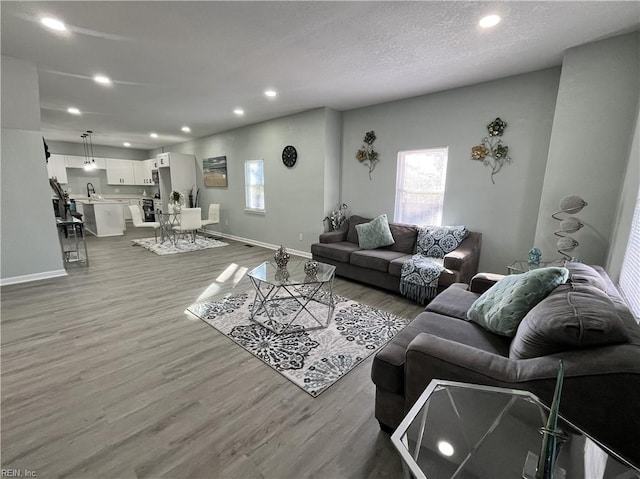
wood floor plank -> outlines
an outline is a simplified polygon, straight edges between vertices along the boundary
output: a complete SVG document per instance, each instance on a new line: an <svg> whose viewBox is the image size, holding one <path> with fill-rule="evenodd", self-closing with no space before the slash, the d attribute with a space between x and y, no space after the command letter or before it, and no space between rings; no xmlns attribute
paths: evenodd
<svg viewBox="0 0 640 479"><path fill-rule="evenodd" d="M370 377L372 356L315 399L207 324L185 312L189 304L251 287L243 271L273 257L274 251L229 240L226 247L161 257L131 243L131 239L148 236L130 226L124 237L87 238L91 267L72 266L67 277L1 287L1 467L35 471L38 477L121 478L293 478L401 478L401 462L373 416L375 389ZM423 308L394 294L337 277L333 292L411 319Z"/></svg>

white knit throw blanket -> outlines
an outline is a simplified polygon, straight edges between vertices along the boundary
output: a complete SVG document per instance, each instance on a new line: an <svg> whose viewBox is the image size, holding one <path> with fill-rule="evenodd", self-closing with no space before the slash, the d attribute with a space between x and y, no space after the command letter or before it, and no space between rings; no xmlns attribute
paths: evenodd
<svg viewBox="0 0 640 479"><path fill-rule="evenodd" d="M429 226L418 229L417 248L418 254L413 255L411 259L404 263L401 271L400 292L407 297L422 304L434 298L437 294L439 277L444 269L443 263L445 254L457 249L468 234L466 226L445 226L439 227Z"/></svg>

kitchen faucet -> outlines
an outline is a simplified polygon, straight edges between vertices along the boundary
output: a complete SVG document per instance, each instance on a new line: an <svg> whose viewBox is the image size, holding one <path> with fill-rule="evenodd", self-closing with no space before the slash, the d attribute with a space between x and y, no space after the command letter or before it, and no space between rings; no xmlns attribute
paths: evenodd
<svg viewBox="0 0 640 479"><path fill-rule="evenodd" d="M95 189L91 182L87 183L87 195L90 199L92 193L95 194Z"/></svg>

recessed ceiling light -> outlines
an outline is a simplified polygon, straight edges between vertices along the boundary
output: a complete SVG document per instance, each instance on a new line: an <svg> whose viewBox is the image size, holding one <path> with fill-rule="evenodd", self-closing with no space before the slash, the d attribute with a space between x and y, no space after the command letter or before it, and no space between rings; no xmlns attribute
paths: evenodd
<svg viewBox="0 0 640 479"><path fill-rule="evenodd" d="M270 97L275 97L277 96L277 92L275 90L269 89L264 91L265 96Z"/></svg>
<svg viewBox="0 0 640 479"><path fill-rule="evenodd" d="M237 108L233 110L233 113L239 116L245 115L244 114L244 110L240 108Z"/></svg>
<svg viewBox="0 0 640 479"><path fill-rule="evenodd" d="M68 113L75 115L80 115L81 113L81 112L78 108L74 107L69 107L67 110Z"/></svg>
<svg viewBox="0 0 640 479"><path fill-rule="evenodd" d="M124 141L123 146L128 147L132 146L131 145L129 142L125 142Z"/></svg>
<svg viewBox="0 0 640 479"><path fill-rule="evenodd" d="M190 133L191 131L190 127L186 126L183 126L181 129L181 131L186 133Z"/></svg>
<svg viewBox="0 0 640 479"><path fill-rule="evenodd" d="M94 81L97 83L104 85L109 85L112 83L110 79L107 77L103 75L99 75L99 74L94 76Z"/></svg>
<svg viewBox="0 0 640 479"><path fill-rule="evenodd" d="M154 138L158 138L158 134L154 132L152 132L151 134L150 132L150 137Z"/></svg>
<svg viewBox="0 0 640 479"><path fill-rule="evenodd" d="M441 454L448 457L452 456L454 453L454 449L452 445L449 442L445 441L439 441L437 444L438 449Z"/></svg>
<svg viewBox="0 0 640 479"><path fill-rule="evenodd" d="M60 31L67 31L65 24L61 21L54 18L48 17L46 17L41 19L41 23L48 28L53 30Z"/></svg>
<svg viewBox="0 0 640 479"><path fill-rule="evenodd" d="M494 26L501 22L501 18L497 15L489 15L484 17L479 21L479 25L483 28L489 28Z"/></svg>

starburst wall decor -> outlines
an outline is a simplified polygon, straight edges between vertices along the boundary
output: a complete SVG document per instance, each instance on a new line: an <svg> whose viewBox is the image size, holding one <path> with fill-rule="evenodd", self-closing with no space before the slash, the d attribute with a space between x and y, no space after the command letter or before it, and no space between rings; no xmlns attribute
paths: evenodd
<svg viewBox="0 0 640 479"><path fill-rule="evenodd" d="M487 125L488 135L484 137L481 144L471 148L471 160L476 161L480 161L486 166L491 166L491 181L495 185L494 177L501 169L505 163L512 163L512 159L508 155L509 147L503 144L502 139L496 137L502 137L507 124L498 117L493 121Z"/></svg>

